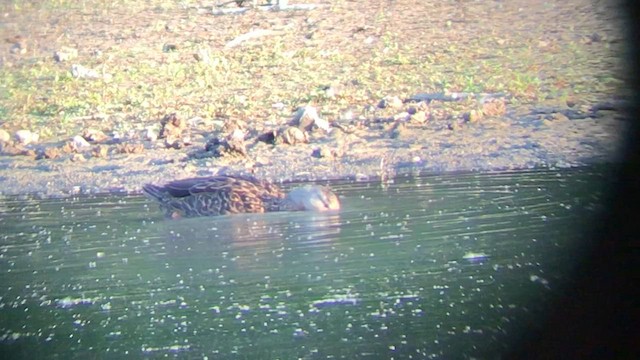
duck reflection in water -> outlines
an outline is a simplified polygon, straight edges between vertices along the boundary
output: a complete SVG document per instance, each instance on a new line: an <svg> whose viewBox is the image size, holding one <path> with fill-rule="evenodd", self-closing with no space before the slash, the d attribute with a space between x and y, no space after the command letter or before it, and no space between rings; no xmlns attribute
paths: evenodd
<svg viewBox="0 0 640 360"><path fill-rule="evenodd" d="M263 271L262 267L266 266L273 271L287 271L282 265L298 261L312 261L325 258L339 242L342 222L339 212L303 213L299 211L279 214L243 214L215 217L208 221L196 218L187 218L156 223L154 227L157 248L164 250L163 260L168 264L179 263L187 259L194 269L217 267L225 263L230 269L241 269L249 273Z"/></svg>

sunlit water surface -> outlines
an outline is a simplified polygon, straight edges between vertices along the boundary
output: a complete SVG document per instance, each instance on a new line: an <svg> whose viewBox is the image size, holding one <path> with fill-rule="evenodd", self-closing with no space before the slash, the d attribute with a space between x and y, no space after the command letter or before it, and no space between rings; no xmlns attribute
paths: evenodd
<svg viewBox="0 0 640 360"><path fill-rule="evenodd" d="M273 213L176 220L165 220L155 205L143 197L107 197L54 200L8 199L0 208L0 350L13 358L153 358L157 357L290 359L297 358L494 358L539 325L555 295L559 295L585 249L591 224L598 218L602 193L603 171L588 169L452 175L397 179L385 188L378 183L333 183L344 207L338 214Z"/></svg>

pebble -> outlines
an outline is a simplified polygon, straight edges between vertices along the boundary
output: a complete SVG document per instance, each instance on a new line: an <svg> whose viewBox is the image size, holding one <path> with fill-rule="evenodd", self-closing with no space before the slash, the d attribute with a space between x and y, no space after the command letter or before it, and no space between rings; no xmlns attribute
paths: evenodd
<svg viewBox="0 0 640 360"><path fill-rule="evenodd" d="M318 158L336 158L340 156L340 155L337 150L334 149L326 146L322 146L324 147L317 148L313 150L312 156Z"/></svg>
<svg viewBox="0 0 640 360"><path fill-rule="evenodd" d="M73 162L82 162L86 161L86 157L85 159L84 155L76 153L72 155L71 160Z"/></svg>
<svg viewBox="0 0 640 360"><path fill-rule="evenodd" d="M312 106L304 106L306 107L299 108L294 117L291 124L297 125L300 129L310 131L314 126L327 132L331 131L330 125L328 121L321 118L319 116L316 108Z"/></svg>
<svg viewBox="0 0 640 360"><path fill-rule="evenodd" d="M395 96L385 96L378 104L379 109L380 108L385 108L390 107L388 108L398 109L402 107L403 106L403 102L402 101L399 97Z"/></svg>
<svg viewBox="0 0 640 360"><path fill-rule="evenodd" d="M477 122L482 119L483 115L484 115L482 111L483 110L478 110L474 109L465 114L465 120L466 120L471 123Z"/></svg>
<svg viewBox="0 0 640 360"><path fill-rule="evenodd" d="M396 121L404 121L408 120L410 116L408 112L402 112L397 114L396 113L393 117L393 120Z"/></svg>
<svg viewBox="0 0 640 360"><path fill-rule="evenodd" d="M153 142L157 140L158 139L158 135L156 131L150 128L146 130L144 137L145 140Z"/></svg>
<svg viewBox="0 0 640 360"><path fill-rule="evenodd" d="M85 140L82 136L76 135L71 140L71 145L72 149L76 150L76 151L88 148L91 146L89 142Z"/></svg>
<svg viewBox="0 0 640 360"><path fill-rule="evenodd" d="M569 119L566 115L560 112L558 112L551 115L551 120L556 121L568 121Z"/></svg>
<svg viewBox="0 0 640 360"><path fill-rule="evenodd" d="M61 47L60 49L54 52L54 60L58 62L62 62L74 59L78 56L78 50L74 48L68 47Z"/></svg>
<svg viewBox="0 0 640 360"><path fill-rule="evenodd" d="M83 132L82 137L86 140L91 142L95 142L99 143L105 141L110 138L103 132L101 130L93 129L88 129Z"/></svg>
<svg viewBox="0 0 640 360"><path fill-rule="evenodd" d="M61 150L57 148L53 147L49 147L44 150L42 155L44 158L51 159L55 159L61 156Z"/></svg>
<svg viewBox="0 0 640 360"><path fill-rule="evenodd" d="M353 111L351 110L347 110L343 112L340 117L341 120L353 120L354 116L353 115Z"/></svg>
<svg viewBox="0 0 640 360"><path fill-rule="evenodd" d="M485 102L482 107L482 113L487 116L498 116L506 114L506 105L504 99L492 99L492 100Z"/></svg>
<svg viewBox="0 0 640 360"><path fill-rule="evenodd" d="M122 143L124 144L119 144L116 146L116 150L118 153L127 154L138 154L143 152L144 150L144 145L140 143Z"/></svg>
<svg viewBox="0 0 640 360"><path fill-rule="evenodd" d="M100 74L96 71L92 69L90 69L78 64L73 64L71 68L71 73L74 78L83 78L96 79L101 78Z"/></svg>
<svg viewBox="0 0 640 360"><path fill-rule="evenodd" d="M410 121L413 122L422 124L426 122L427 118L426 113L423 111L418 111L411 115L410 116Z"/></svg>
<svg viewBox="0 0 640 360"><path fill-rule="evenodd" d="M294 145L300 143L308 143L308 138L305 132L300 129L296 127L288 127L280 134L279 138L281 142L285 144Z"/></svg>
<svg viewBox="0 0 640 360"><path fill-rule="evenodd" d="M94 147L92 151L92 156L98 158L107 158L108 154L108 147L103 145L97 145L99 146Z"/></svg>
<svg viewBox="0 0 640 360"><path fill-rule="evenodd" d="M336 90L334 87L330 86L326 86L321 89L324 91L324 96L327 98L331 99L335 99L336 95Z"/></svg>
<svg viewBox="0 0 640 360"><path fill-rule="evenodd" d="M0 129L0 143L6 143L10 141L11 137L9 133L5 130L4 129Z"/></svg>
<svg viewBox="0 0 640 360"><path fill-rule="evenodd" d="M19 130L15 132L15 137L18 142L23 145L27 145L32 143L36 143L39 139L39 134L31 132L30 130L26 130L22 129L24 130Z"/></svg>

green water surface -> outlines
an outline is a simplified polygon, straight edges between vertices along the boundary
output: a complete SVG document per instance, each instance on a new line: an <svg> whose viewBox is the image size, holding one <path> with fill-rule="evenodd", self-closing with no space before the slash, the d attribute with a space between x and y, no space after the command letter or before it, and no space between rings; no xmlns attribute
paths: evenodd
<svg viewBox="0 0 640 360"><path fill-rule="evenodd" d="M339 213L277 213L166 220L152 202L140 196L32 200L25 197L6 199L0 206L0 350L5 358L55 358L66 359L115 358L277 359L434 358L494 358L538 327L554 297L560 295L588 246L589 231L600 217L604 172L594 168L483 174L463 174L401 178L386 186L376 183L332 183L344 207Z"/></svg>

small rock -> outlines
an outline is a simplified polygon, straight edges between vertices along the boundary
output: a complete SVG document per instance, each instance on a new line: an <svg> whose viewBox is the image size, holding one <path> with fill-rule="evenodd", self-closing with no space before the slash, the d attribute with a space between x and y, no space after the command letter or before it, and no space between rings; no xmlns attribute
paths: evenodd
<svg viewBox="0 0 640 360"><path fill-rule="evenodd" d="M177 50L177 46L175 44L165 43L163 46L163 52L172 52Z"/></svg>
<svg viewBox="0 0 640 360"><path fill-rule="evenodd" d="M135 154L142 153L144 150L144 145L141 143L134 143L136 144L128 143L121 143L123 144L118 144L116 147L116 152L123 154Z"/></svg>
<svg viewBox="0 0 640 360"><path fill-rule="evenodd" d="M205 146L205 151L213 153L213 155L217 157L226 156L246 156L247 154L246 146L244 140L242 139L228 137L224 139L214 138L209 140Z"/></svg>
<svg viewBox="0 0 640 360"><path fill-rule="evenodd" d="M228 136L229 139L239 140L243 140L245 139L246 133L243 129L237 128L233 130Z"/></svg>
<svg viewBox="0 0 640 360"><path fill-rule="evenodd" d="M330 85L325 85L320 88L323 92L325 97L329 99L335 99L336 95L336 88Z"/></svg>
<svg viewBox="0 0 640 360"><path fill-rule="evenodd" d="M209 140L205 146L205 151L213 153L213 155L217 157L231 155L237 155L246 156L247 154L245 139L246 132L239 127L234 127L230 134L222 139L218 137Z"/></svg>
<svg viewBox="0 0 640 360"><path fill-rule="evenodd" d="M461 129L463 125L457 121L452 121L454 122L449 123L447 127L449 130L454 131L459 130Z"/></svg>
<svg viewBox="0 0 640 360"><path fill-rule="evenodd" d="M272 108L279 110L283 110L286 106L285 104L281 102L277 102L272 104Z"/></svg>
<svg viewBox="0 0 640 360"><path fill-rule="evenodd" d="M407 110L408 113L412 115L420 111L427 113L429 112L429 107L426 101L421 101L410 107Z"/></svg>
<svg viewBox="0 0 640 360"><path fill-rule="evenodd" d="M213 65L212 59L211 52L209 48L199 48L196 53L193 54L194 58L198 61L203 62L208 65Z"/></svg>
<svg viewBox="0 0 640 360"><path fill-rule="evenodd" d="M339 157L338 151L335 149L331 148L324 146L326 147L317 148L313 150L312 156L318 158L334 158Z"/></svg>
<svg viewBox="0 0 640 360"><path fill-rule="evenodd" d="M177 116L174 112L165 116L161 121L161 130L158 138L177 137L181 137L182 133L186 128L187 126L186 122L179 118Z"/></svg>
<svg viewBox="0 0 640 360"><path fill-rule="evenodd" d="M48 147L46 148L45 148L42 154L43 157L47 159L55 159L61 156L62 151L61 150L61 149L53 147Z"/></svg>
<svg viewBox="0 0 640 360"><path fill-rule="evenodd" d="M6 142L8 143L0 143L0 153L4 154L5 155L10 155L14 156L19 155L27 155L27 151L22 145L18 144L17 145L10 142Z"/></svg>
<svg viewBox="0 0 640 360"><path fill-rule="evenodd" d="M83 154L76 153L71 156L71 161L74 162L85 162L86 160L86 159Z"/></svg>
<svg viewBox="0 0 640 360"><path fill-rule="evenodd" d="M61 47L60 49L54 52L54 60L58 62L62 62L74 59L78 56L78 50L74 48L68 47Z"/></svg>
<svg viewBox="0 0 640 360"><path fill-rule="evenodd" d="M0 143L6 143L10 141L11 137L9 133L5 130L4 129L0 129Z"/></svg>
<svg viewBox="0 0 640 360"><path fill-rule="evenodd" d="M405 121L409 120L410 116L408 112L400 112L402 113L395 114L393 117L393 121Z"/></svg>
<svg viewBox="0 0 640 360"><path fill-rule="evenodd" d="M385 96L378 104L379 109L380 108L389 108L398 109L402 107L403 106L403 102L402 101L399 97L395 96Z"/></svg>
<svg viewBox="0 0 640 360"><path fill-rule="evenodd" d="M350 109L347 110L341 113L340 118L342 120L353 120L354 118L353 111Z"/></svg>
<svg viewBox="0 0 640 360"><path fill-rule="evenodd" d="M174 149L178 150L183 148L184 144L181 139L171 138L165 138L164 141L164 146L168 149Z"/></svg>
<svg viewBox="0 0 640 360"><path fill-rule="evenodd" d="M506 114L506 105L504 99L493 99L484 103L482 107L482 113L487 116L498 116Z"/></svg>
<svg viewBox="0 0 640 360"><path fill-rule="evenodd" d="M245 132L247 128L247 124L244 120L238 119L229 119L225 120L221 129L222 133L229 134L230 134L237 130L241 130L241 131Z"/></svg>
<svg viewBox="0 0 640 360"><path fill-rule="evenodd" d="M256 155L255 162L256 166L265 166L271 164L271 160L268 156L264 156L258 155L257 157Z"/></svg>
<svg viewBox="0 0 640 360"><path fill-rule="evenodd" d="M372 113L376 111L376 107L370 104L368 104L364 106L363 111L365 114Z"/></svg>
<svg viewBox="0 0 640 360"><path fill-rule="evenodd" d="M187 128L187 122L177 117L178 116L174 113L167 115L161 120L161 128L160 132L159 137L165 139L165 145L168 148L173 148L180 149L184 144L183 133Z"/></svg>
<svg viewBox="0 0 640 360"><path fill-rule="evenodd" d="M145 140L153 142L157 140L158 139L158 135L156 131L151 128L147 128L149 129L146 129L144 137Z"/></svg>
<svg viewBox="0 0 640 360"><path fill-rule="evenodd" d="M321 129L328 133L332 131L331 130L330 124L327 120L319 118L318 117L314 123L314 124L317 128Z"/></svg>
<svg viewBox="0 0 640 360"><path fill-rule="evenodd" d="M83 132L82 137L86 140L90 142L99 143L103 142L109 139L109 137L105 133L100 130L94 129L88 129Z"/></svg>
<svg viewBox="0 0 640 360"><path fill-rule="evenodd" d="M71 147L73 150L75 152L90 148L90 143L85 140L82 136L75 136L71 139L70 143Z"/></svg>
<svg viewBox="0 0 640 360"><path fill-rule="evenodd" d="M257 164L253 161L248 159L243 162L244 169L251 169L255 167L256 165Z"/></svg>
<svg viewBox="0 0 640 360"><path fill-rule="evenodd" d="M22 55L26 53L26 47L21 43L14 43L10 48L10 52L13 54L20 54Z"/></svg>
<svg viewBox="0 0 640 360"><path fill-rule="evenodd" d="M417 112L411 115L410 114L409 121L411 122L420 124L424 124L427 120L427 114L423 111L417 111Z"/></svg>
<svg viewBox="0 0 640 360"><path fill-rule="evenodd" d="M464 114L464 116L463 116L465 120L471 123L478 122L483 117L483 113L482 110L474 109L469 112Z"/></svg>
<svg viewBox="0 0 640 360"><path fill-rule="evenodd" d="M75 152L74 148L71 141L67 141L61 148L61 151L66 154L70 154Z"/></svg>
<svg viewBox="0 0 640 360"><path fill-rule="evenodd" d="M102 77L98 72L92 69L90 69L78 64L73 64L71 68L71 73L74 78L80 78L97 79Z"/></svg>
<svg viewBox="0 0 640 360"><path fill-rule="evenodd" d="M307 131L311 131L314 126L327 132L330 132L331 130L329 122L325 120L320 118L315 107L309 106L304 106L306 107L299 108L291 122L292 125L297 125L301 129Z"/></svg>
<svg viewBox="0 0 640 360"><path fill-rule="evenodd" d="M37 152L33 149L25 149L27 150L23 151L22 155L30 157L35 159L36 157L37 159Z"/></svg>
<svg viewBox="0 0 640 360"><path fill-rule="evenodd" d="M99 146L94 147L92 151L92 156L98 158L107 158L108 154L108 147L103 145L97 145Z"/></svg>
<svg viewBox="0 0 640 360"><path fill-rule="evenodd" d="M550 120L555 121L568 121L569 119L566 115L560 112L557 112L550 115Z"/></svg>
<svg viewBox="0 0 640 360"><path fill-rule="evenodd" d="M278 140L285 144L294 145L300 143L308 143L309 141L306 133L300 129L296 127L288 127L279 135Z"/></svg>
<svg viewBox="0 0 640 360"><path fill-rule="evenodd" d="M24 55L27 51L27 46L26 39L22 38L22 36L18 35L11 38L5 39L8 43L12 44L10 48L10 53Z"/></svg>
<svg viewBox="0 0 640 360"><path fill-rule="evenodd" d="M15 137L18 142L23 145L27 145L32 143L36 143L39 139L39 134L31 132L30 130L26 130L22 129L24 130L19 130L15 132Z"/></svg>

